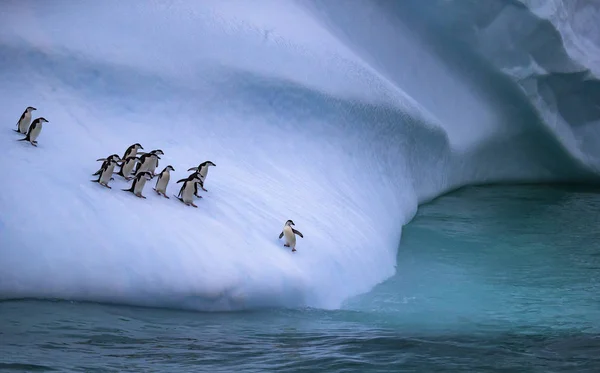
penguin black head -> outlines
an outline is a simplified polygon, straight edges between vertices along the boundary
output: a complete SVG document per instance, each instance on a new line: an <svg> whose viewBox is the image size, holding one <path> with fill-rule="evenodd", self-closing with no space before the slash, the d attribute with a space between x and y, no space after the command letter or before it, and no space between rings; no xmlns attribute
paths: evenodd
<svg viewBox="0 0 600 373"><path fill-rule="evenodd" d="M165 169L166 171L167 169L173 171L175 171L175 169L170 165L166 166Z"/></svg>
<svg viewBox="0 0 600 373"><path fill-rule="evenodd" d="M106 158L102 158L96 160L98 161L109 161L107 160L121 161L121 160L120 156L116 154L113 154L109 156Z"/></svg>
<svg viewBox="0 0 600 373"><path fill-rule="evenodd" d="M204 161L206 162L202 162L198 167L198 169L200 169L204 167L205 166L217 166L211 161Z"/></svg>
<svg viewBox="0 0 600 373"><path fill-rule="evenodd" d="M27 112L31 112L35 110L38 110L34 107L30 106L29 105L26 109Z"/></svg>
<svg viewBox="0 0 600 373"><path fill-rule="evenodd" d="M294 225L295 226L294 222L291 220L287 220L285 224L286 226L290 226Z"/></svg>
<svg viewBox="0 0 600 373"><path fill-rule="evenodd" d="M36 119L37 121L42 122L50 122L43 117L40 117Z"/></svg>
<svg viewBox="0 0 600 373"><path fill-rule="evenodd" d="M137 143L136 142L133 146L138 149L142 149L142 150L144 149L141 144Z"/></svg>
<svg viewBox="0 0 600 373"><path fill-rule="evenodd" d="M106 167L110 166L114 163L115 165L117 162L118 161L113 158L108 158L105 162L103 166L106 165Z"/></svg>
<svg viewBox="0 0 600 373"><path fill-rule="evenodd" d="M152 150L150 153L158 155L164 155L164 152L162 150L158 149L156 150Z"/></svg>

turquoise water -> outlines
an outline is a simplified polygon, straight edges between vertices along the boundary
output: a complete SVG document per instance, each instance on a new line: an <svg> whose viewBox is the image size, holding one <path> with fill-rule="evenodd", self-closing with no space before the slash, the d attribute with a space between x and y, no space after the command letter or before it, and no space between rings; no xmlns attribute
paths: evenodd
<svg viewBox="0 0 600 373"><path fill-rule="evenodd" d="M116 371L175 372L194 371L227 372L235 371L422 372L596 372L600 366L600 297L600 233L596 228L600 197L597 189L565 186L468 187L422 206L414 221L405 227L398 257L397 274L368 293L347 301L343 309L332 311L309 309L274 309L249 312L205 313L76 302L23 300L0 303L0 369L16 371Z"/></svg>

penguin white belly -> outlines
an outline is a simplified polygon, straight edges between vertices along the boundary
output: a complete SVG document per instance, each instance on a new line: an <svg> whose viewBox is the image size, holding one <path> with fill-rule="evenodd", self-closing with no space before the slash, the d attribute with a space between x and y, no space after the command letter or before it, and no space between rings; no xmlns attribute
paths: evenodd
<svg viewBox="0 0 600 373"><path fill-rule="evenodd" d="M136 163L135 161L128 161L130 162L126 162L123 167L123 173L125 176L129 176L131 173Z"/></svg>
<svg viewBox="0 0 600 373"><path fill-rule="evenodd" d="M147 181L145 177L142 177L136 184L133 192L137 195L141 194L145 185L146 181Z"/></svg>
<svg viewBox="0 0 600 373"><path fill-rule="evenodd" d="M181 196L182 200L186 203L190 203L193 202L194 186L195 183L191 182L186 182L185 185L184 189Z"/></svg>
<svg viewBox="0 0 600 373"><path fill-rule="evenodd" d="M112 176L114 169L115 165L114 163L109 166L108 167L101 175L99 182L103 184L108 184L109 181Z"/></svg>
<svg viewBox="0 0 600 373"><path fill-rule="evenodd" d="M166 192L166 188L168 183L170 179L170 174L166 172L162 176L157 183L156 188L157 191Z"/></svg>
<svg viewBox="0 0 600 373"><path fill-rule="evenodd" d="M31 142L35 141L38 137L39 136L42 129L42 125L43 124L39 123L31 130L30 139Z"/></svg>
<svg viewBox="0 0 600 373"><path fill-rule="evenodd" d="M158 159L153 157L148 161L148 164L147 171L154 175L156 167L157 167L158 163Z"/></svg>
<svg viewBox="0 0 600 373"><path fill-rule="evenodd" d="M285 226L283 230L286 243L290 245L290 247L295 248L296 242L296 237L292 230L293 229L289 226Z"/></svg>
<svg viewBox="0 0 600 373"><path fill-rule="evenodd" d="M148 171L149 164L150 160L146 159L143 163L141 163L138 170L136 174L140 174L139 173Z"/></svg>
<svg viewBox="0 0 600 373"><path fill-rule="evenodd" d="M23 119L19 121L19 124L18 129L20 133L26 134L29 126L31 122L31 114L27 113L26 113Z"/></svg>

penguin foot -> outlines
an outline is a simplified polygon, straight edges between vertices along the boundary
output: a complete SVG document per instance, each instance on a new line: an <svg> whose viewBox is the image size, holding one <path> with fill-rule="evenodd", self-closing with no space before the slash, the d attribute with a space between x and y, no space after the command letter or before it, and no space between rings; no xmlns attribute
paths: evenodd
<svg viewBox="0 0 600 373"><path fill-rule="evenodd" d="M203 191L208 192L208 190L202 187L202 189Z"/></svg>
<svg viewBox="0 0 600 373"><path fill-rule="evenodd" d="M34 146L37 147L37 144L33 142L29 142Z"/></svg>
<svg viewBox="0 0 600 373"><path fill-rule="evenodd" d="M290 247L290 245L288 244L284 244L284 247Z"/></svg>
<svg viewBox="0 0 600 373"><path fill-rule="evenodd" d="M163 194L163 195L165 198L170 199L166 194Z"/></svg>
<svg viewBox="0 0 600 373"><path fill-rule="evenodd" d="M189 204L195 208L198 208L198 206L193 203L191 203Z"/></svg>
<svg viewBox="0 0 600 373"><path fill-rule="evenodd" d="M294 247L292 250L292 252L296 252L297 251Z"/></svg>

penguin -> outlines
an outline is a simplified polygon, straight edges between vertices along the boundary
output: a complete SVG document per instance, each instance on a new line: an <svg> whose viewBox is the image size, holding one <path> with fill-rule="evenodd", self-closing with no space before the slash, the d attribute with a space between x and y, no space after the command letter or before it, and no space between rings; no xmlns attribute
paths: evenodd
<svg viewBox="0 0 600 373"><path fill-rule="evenodd" d="M33 121L27 132L26 137L16 141L29 141L32 145L37 147L37 142L36 140L40 134L40 133L42 129L42 124L49 121L42 117L39 117Z"/></svg>
<svg viewBox="0 0 600 373"><path fill-rule="evenodd" d="M112 154L106 158L102 158L95 160L98 161L102 161L103 163L100 169L96 171L93 175L94 176L99 176L105 166L109 160L113 160L114 161L118 164L120 162L122 162L121 158L116 154Z"/></svg>
<svg viewBox="0 0 600 373"><path fill-rule="evenodd" d="M99 175L98 180L90 180L93 182L97 182L101 185L110 189L112 189L113 188L108 185L109 181L114 180L112 176L116 162L114 159L110 158L104 162Z"/></svg>
<svg viewBox="0 0 600 373"><path fill-rule="evenodd" d="M158 150L153 150L140 156L140 162L137 166L134 172L136 175L140 172L144 172L146 171L151 172L155 177L154 172L158 164L158 160L161 159L158 155L165 155L160 149Z"/></svg>
<svg viewBox="0 0 600 373"><path fill-rule="evenodd" d="M296 252L296 239L295 234L303 238L303 234L297 230L291 227L296 225L294 223L292 220L287 220L282 231L279 236L280 240L284 235L286 242L284 245L286 247L292 247L292 252Z"/></svg>
<svg viewBox="0 0 600 373"><path fill-rule="evenodd" d="M123 191L131 192L135 195L140 198L146 199L146 197L142 195L143 189L145 185L147 180L151 180L154 176L150 173L145 171L137 174L134 179L131 188L127 189L123 189Z"/></svg>
<svg viewBox="0 0 600 373"><path fill-rule="evenodd" d="M199 172L200 176L202 180L202 188L204 191L208 191L203 186L208 172L208 168L211 166L217 166L211 161L206 161L202 163L197 167L195 167L188 169L188 171L192 171L193 170Z"/></svg>
<svg viewBox="0 0 600 373"><path fill-rule="evenodd" d="M131 175L130 177L132 171L134 167L139 161L139 159L135 156L130 156L125 159L124 159L122 164L121 165L121 169L116 173L126 179L128 181L132 179Z"/></svg>
<svg viewBox="0 0 600 373"><path fill-rule="evenodd" d="M194 195L199 198L203 198L198 193L198 186L199 184L203 190L203 182L199 173L199 172L196 171L188 176L187 178L178 180L176 183L179 183L189 181L196 178L197 181L194 182ZM181 193L183 189L183 187L182 187L179 192L178 196L181 196Z"/></svg>
<svg viewBox="0 0 600 373"><path fill-rule="evenodd" d="M194 187L196 183L201 181L199 175L195 175L189 180L184 181L182 188L180 189L180 193L181 197L175 196L180 201L188 206L192 206L196 208L199 207L193 203Z"/></svg>
<svg viewBox="0 0 600 373"><path fill-rule="evenodd" d="M162 172L158 174L158 179L154 189L157 193L157 194L162 195L166 198L169 199L169 198L166 194L166 189L170 179L170 171L175 171L173 167L169 165L164 168Z"/></svg>
<svg viewBox="0 0 600 373"><path fill-rule="evenodd" d="M17 123L17 129L14 131L22 134L26 134L30 125L32 117L32 111L37 110L35 107L28 106L22 114L20 118Z"/></svg>
<svg viewBox="0 0 600 373"><path fill-rule="evenodd" d="M130 157L136 157L138 152L138 150L142 149L143 150L144 149L141 144L137 143L133 144L127 148L122 158L124 160Z"/></svg>

